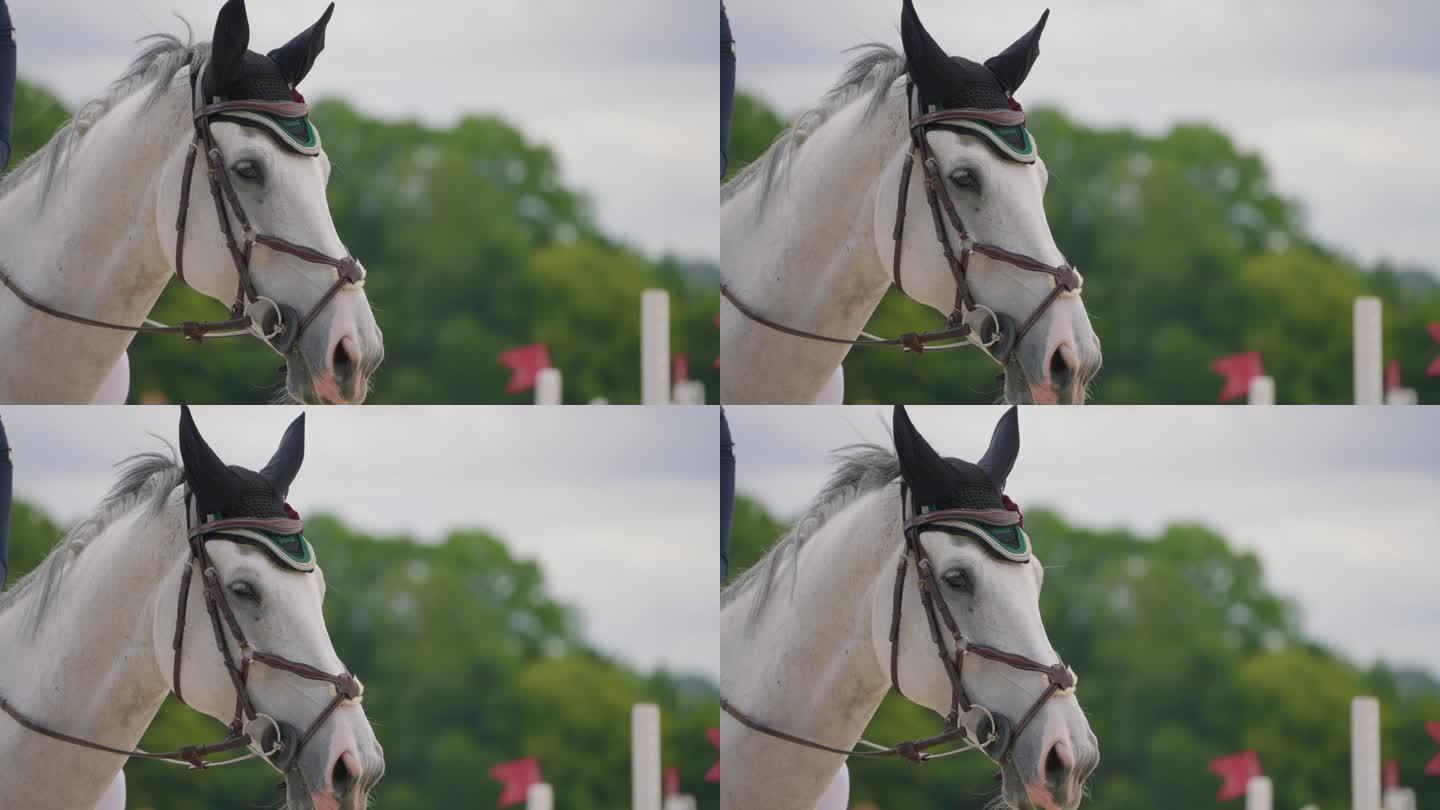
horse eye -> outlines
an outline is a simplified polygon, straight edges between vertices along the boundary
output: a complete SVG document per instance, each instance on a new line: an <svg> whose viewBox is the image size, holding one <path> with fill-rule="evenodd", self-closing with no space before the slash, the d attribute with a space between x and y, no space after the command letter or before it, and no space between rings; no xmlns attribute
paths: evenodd
<svg viewBox="0 0 1440 810"><path fill-rule="evenodd" d="M979 179L975 172L969 169L958 169L951 173L950 178L951 182L959 189L970 190L974 191L979 189Z"/></svg>
<svg viewBox="0 0 1440 810"><path fill-rule="evenodd" d="M953 568L946 571L942 578L946 585L956 589L969 593L974 593L973 581L968 571L961 568Z"/></svg>
<svg viewBox="0 0 1440 810"><path fill-rule="evenodd" d="M253 585L245 581L237 581L229 584L229 590L236 596L242 599L258 603L259 601L259 596L258 592Z"/></svg>
<svg viewBox="0 0 1440 810"><path fill-rule="evenodd" d="M247 159L238 161L232 166L232 171L241 178L253 181L258 181L261 177L261 170L257 161Z"/></svg>

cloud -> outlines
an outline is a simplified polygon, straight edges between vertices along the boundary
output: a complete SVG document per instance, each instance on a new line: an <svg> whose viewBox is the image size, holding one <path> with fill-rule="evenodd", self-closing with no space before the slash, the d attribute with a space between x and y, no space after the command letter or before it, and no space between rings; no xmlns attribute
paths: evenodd
<svg viewBox="0 0 1440 810"><path fill-rule="evenodd" d="M1279 191L1305 202L1311 232L1321 241L1366 261L1380 258L1424 264L1440 273L1440 250L1433 238L1433 224L1440 219L1440 162L1426 137L1440 122L1440 53L1428 42L1440 21L1440 6L1418 0L1384 0L1363 6L1283 0L1263 3L1108 0L1100 3L1054 2L1038 62L1019 95L1028 104L1053 104L1093 126L1129 126L1157 134L1182 121L1204 121L1227 131L1241 147L1260 152ZM738 84L793 114L814 102L837 78L846 59L844 49L869 40L898 44L899 4L851 0L792 0L786 3L734 0L727 3L739 48ZM919 0L917 10L932 33L950 52L981 60L999 51L1034 24L1045 4L956 4Z"/></svg>
<svg viewBox="0 0 1440 810"><path fill-rule="evenodd" d="M408 532L435 541L451 528L479 526L496 532L518 556L539 560L552 595L580 609L589 640L645 670L659 665L718 678L718 504L717 417L715 408L576 407L559 409L412 406L308 411L306 462L291 490L291 500L303 513L332 512L359 529L372 532ZM156 436L175 442L178 408L132 407L10 407L1 414L14 452L16 496L37 502L62 521L78 519L98 501L113 480L113 465L132 453L164 447ZM203 407L194 409L198 426L223 460L254 468L264 465L298 408Z"/></svg>
<svg viewBox="0 0 1440 810"><path fill-rule="evenodd" d="M1438 602L1433 578L1440 565L1435 527L1440 524L1440 443L1440 408L1240 408L1150 407L1021 410L1022 450L1006 489L1022 506L1050 505L1079 525L1156 532L1173 521L1197 521L1221 531L1232 544L1259 555L1269 587L1299 603L1306 632L1362 662L1382 657L1393 663L1421 665L1440 675L1440 651L1433 643ZM758 497L777 515L795 516L832 469L831 451L863 439L889 446L890 409L864 406L792 408L726 407L736 446L738 491ZM983 454L1000 408L969 407L909 408L917 427L941 453L974 460ZM1036 537L1037 550L1043 557L1045 539Z"/></svg>
<svg viewBox="0 0 1440 810"><path fill-rule="evenodd" d="M628 0L622 5L551 0L504 0L483 3L437 0L412 8L374 0L342 0L327 31L327 47L304 86L310 97L342 96L373 116L416 116L429 123L446 126L466 114L495 112L558 152L565 181L595 199L597 217L606 231L651 253L674 252L687 257L718 259L718 20L682 4L657 0ZM97 94L135 56L135 39L159 31L184 32L172 11L190 21L199 40L209 39L218 5L214 0L159 0L98 4L85 0L56 0L14 8L20 74L55 89L72 107ZM278 46L319 18L323 1L284 4L250 3L252 49L263 52Z"/></svg>

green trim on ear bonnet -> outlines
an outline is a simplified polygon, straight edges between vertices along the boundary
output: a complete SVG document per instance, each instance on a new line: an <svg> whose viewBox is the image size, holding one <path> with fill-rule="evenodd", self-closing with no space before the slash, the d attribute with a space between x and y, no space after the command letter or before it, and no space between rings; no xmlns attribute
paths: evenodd
<svg viewBox="0 0 1440 810"><path fill-rule="evenodd" d="M304 572L313 571L316 567L316 557L313 548L303 534L280 535L253 529L239 528L230 528L216 533L214 537L255 545L265 551L276 561L287 567Z"/></svg>
<svg viewBox="0 0 1440 810"><path fill-rule="evenodd" d="M321 140L317 130L307 116L288 118L268 113L245 110L235 110L222 113L217 118L248 126L259 128L279 141L281 145L293 151L309 156L317 156L321 149Z"/></svg>

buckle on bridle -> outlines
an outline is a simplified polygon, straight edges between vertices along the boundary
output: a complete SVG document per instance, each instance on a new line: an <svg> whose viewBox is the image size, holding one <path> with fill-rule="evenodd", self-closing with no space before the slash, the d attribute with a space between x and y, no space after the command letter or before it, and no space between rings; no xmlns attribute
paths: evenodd
<svg viewBox="0 0 1440 810"><path fill-rule="evenodd" d="M247 747L257 755L269 761L271 757L284 750L283 733L279 723L267 714L258 713L244 725L242 732L250 741ZM265 732L264 725L268 725L274 732L274 742L268 751L264 749Z"/></svg>
<svg viewBox="0 0 1440 810"><path fill-rule="evenodd" d="M245 316L251 319L249 329L253 335L265 342L269 343L285 332L285 321L282 309L274 300L265 296L258 296L247 304L244 311ZM264 330L266 306L274 315L274 326L267 334Z"/></svg>
<svg viewBox="0 0 1440 810"><path fill-rule="evenodd" d="M990 307L977 303L961 317L961 322L972 330L970 340L981 349L988 349L1002 339L1000 319ZM980 339L985 333L984 327L987 319L989 323L993 328L988 341ZM976 315L982 316L979 321L973 320Z"/></svg>

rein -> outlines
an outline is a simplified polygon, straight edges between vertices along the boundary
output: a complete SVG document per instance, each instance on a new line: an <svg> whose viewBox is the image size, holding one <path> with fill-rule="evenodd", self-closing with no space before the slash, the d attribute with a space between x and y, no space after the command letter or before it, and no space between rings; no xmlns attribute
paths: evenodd
<svg viewBox="0 0 1440 810"><path fill-rule="evenodd" d="M856 749L837 748L776 729L745 714L721 696L721 708L745 727L782 741L830 753L867 758L900 757L917 764L974 750L981 750L998 763L1005 757L1042 706L1051 698L1073 695L1078 678L1066 664L1045 665L1024 656L966 640L943 597L929 557L918 536L925 525L958 520L977 520L999 525L1016 525L1021 521L1018 513L1002 510L949 509L924 512L906 510L908 486L901 481L901 515L906 547L897 564L893 593L892 620L889 632L891 688L903 698L910 700L901 689L898 670L900 632L905 581L910 558L914 557L920 600L925 609L928 627L952 688L951 709L939 734L890 746L879 745L860 739ZM963 665L968 653L1018 669L1046 674L1049 682L1046 689L1037 697L1019 723L1005 734L1000 733L1006 718L969 699L963 683ZM961 740L970 740L965 745L936 754L926 750ZM954 652L950 652L942 634L941 623L951 636Z"/></svg>
<svg viewBox="0 0 1440 810"><path fill-rule="evenodd" d="M964 133L970 130L948 124L952 122L974 122L1004 126L1023 126L1027 118L1022 110L950 109L921 114L912 113L909 124L911 146L902 165L893 238L894 245L892 286L907 298L901 279L901 261L909 187L917 157L922 168L926 197L936 237L956 285L955 303L943 329L903 333L895 338L880 338L862 332L859 338L850 339L828 336L788 326L764 316L740 301L727 284L721 283L721 294L745 317L775 331L805 339L850 346L895 346L918 355L931 351L977 346L1003 367L1009 364L1025 335L1058 298L1078 296L1084 283L1077 269L1068 264L1050 265L1032 257L975 240L965 228L943 179L927 138L930 129L943 129ZM969 260L976 253L1022 270L1047 274L1052 278L1052 289L1013 334L1002 335L1002 317L986 306L975 301L968 282ZM970 316L980 313L991 326L987 339L984 320L977 329ZM958 256L945 225L947 220L958 236ZM914 88L907 84L907 100L912 98Z"/></svg>
<svg viewBox="0 0 1440 810"><path fill-rule="evenodd" d="M260 757L282 774L295 761L310 738L343 702L362 700L364 689L358 678L348 671L333 675L303 663L255 650L246 639L227 600L217 572L210 560L205 543L216 540L229 540L226 530L250 529L281 534L298 534L304 529L302 520L285 518L267 519L250 518L222 519L191 525L191 493L187 491L185 501L190 559L180 583L175 636L173 640L173 694L187 706L181 690L181 665L190 581L197 567L201 572L203 593L216 645L236 692L236 706L227 737L217 743L183 747L174 751L157 753L113 747L54 730L31 718L0 695L0 708L30 731L75 746L125 756L184 765L193 771L228 765ZM303 733L297 735L292 727L256 710L248 692L248 673L253 662L306 679L330 683L336 693ZM249 747L247 754L220 761L206 761L203 756ZM232 655L226 638L227 627L239 650L239 661ZM273 730L273 742L266 747L265 740Z"/></svg>
<svg viewBox="0 0 1440 810"><path fill-rule="evenodd" d="M225 321L187 321L171 326L148 319L141 325L117 324L71 313L52 307L24 291L0 266L0 282L26 305L52 317L93 327L137 333L181 335L197 344L207 338L221 338L252 334L283 356L295 345L310 323L343 287L363 287L366 272L352 256L338 257L284 239L258 232L252 227L225 168L223 156L210 131L211 118L240 113L295 118L308 116L308 104L294 101L274 102L255 100L218 101L204 105L195 86L198 78L192 61L191 72L194 136L190 145L182 175L176 230L175 272L181 283L190 286L184 275L184 242L194 168L199 154L205 155L208 183L220 227L238 276L237 293ZM250 272L250 258L256 244L310 263L334 267L337 279L304 316L258 293ZM241 227L241 240L237 241L230 219L232 215Z"/></svg>

